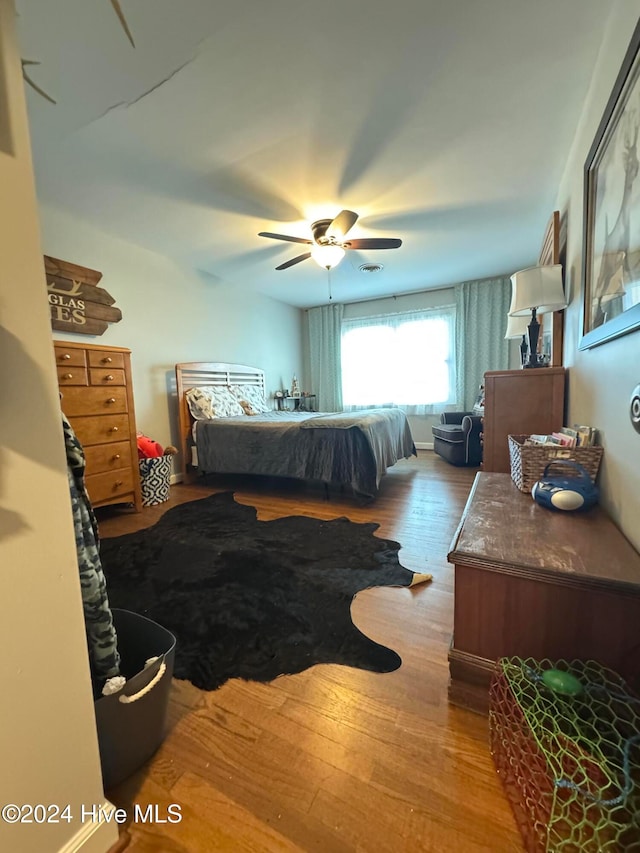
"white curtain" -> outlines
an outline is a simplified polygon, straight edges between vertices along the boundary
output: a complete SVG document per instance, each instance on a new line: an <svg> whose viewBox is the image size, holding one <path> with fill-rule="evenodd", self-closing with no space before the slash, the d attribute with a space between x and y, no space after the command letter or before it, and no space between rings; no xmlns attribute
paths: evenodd
<svg viewBox="0 0 640 853"><path fill-rule="evenodd" d="M341 330L343 314L343 304L332 304L307 310L311 385L316 397L316 409L322 412L336 412L342 410L341 345Z"/></svg>
<svg viewBox="0 0 640 853"><path fill-rule="evenodd" d="M456 384L455 373L455 306L442 306L434 309L344 320L342 324L342 384L343 406L346 411L375 407L398 406L410 415L433 414L441 411L455 403Z"/></svg>

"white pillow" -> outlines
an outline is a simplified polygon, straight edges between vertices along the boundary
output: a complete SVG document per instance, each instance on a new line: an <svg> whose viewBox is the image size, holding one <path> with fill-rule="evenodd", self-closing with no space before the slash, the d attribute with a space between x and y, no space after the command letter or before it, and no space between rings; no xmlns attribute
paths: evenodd
<svg viewBox="0 0 640 853"><path fill-rule="evenodd" d="M185 394L191 415L197 420L229 417L244 415L244 410L235 396L227 386L200 386L202 387L188 389Z"/></svg>
<svg viewBox="0 0 640 853"><path fill-rule="evenodd" d="M254 415L269 412L270 409L266 402L263 390L259 386L245 385L233 385L229 387L247 415Z"/></svg>

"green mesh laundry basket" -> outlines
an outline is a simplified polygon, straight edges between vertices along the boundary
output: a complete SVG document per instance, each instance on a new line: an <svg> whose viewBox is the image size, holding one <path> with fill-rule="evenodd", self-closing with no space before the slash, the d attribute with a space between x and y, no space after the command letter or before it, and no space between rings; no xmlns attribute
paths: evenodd
<svg viewBox="0 0 640 853"><path fill-rule="evenodd" d="M640 850L640 701L617 674L593 661L539 661L514 657L500 659L493 674L490 691L490 740L493 759L518 824L526 850L530 853L623 853ZM566 673L579 680L578 692L572 693L562 683ZM559 684L547 685L548 670L560 671Z"/></svg>

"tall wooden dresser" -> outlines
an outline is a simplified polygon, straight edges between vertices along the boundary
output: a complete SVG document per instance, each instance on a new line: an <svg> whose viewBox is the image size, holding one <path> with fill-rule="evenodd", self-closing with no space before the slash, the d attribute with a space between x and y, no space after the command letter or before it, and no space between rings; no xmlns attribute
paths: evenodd
<svg viewBox="0 0 640 853"><path fill-rule="evenodd" d="M561 428L564 421L565 381L566 372L564 367L545 367L540 368L486 372L484 376L485 384L485 401L482 438L484 471L509 473L511 469L508 442L508 434L548 434Z"/></svg>
<svg viewBox="0 0 640 853"><path fill-rule="evenodd" d="M97 507L113 504L132 503L139 512L142 507L137 450L136 429L130 361L130 349L61 341L54 341L54 346L60 391L62 395L61 406L83 446L86 459L86 485L93 506Z"/></svg>

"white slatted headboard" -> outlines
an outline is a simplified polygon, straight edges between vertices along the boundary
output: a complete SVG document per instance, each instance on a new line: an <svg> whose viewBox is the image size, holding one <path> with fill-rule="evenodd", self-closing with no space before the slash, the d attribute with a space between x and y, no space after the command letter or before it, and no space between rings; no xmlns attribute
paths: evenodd
<svg viewBox="0 0 640 853"><path fill-rule="evenodd" d="M176 381L176 390L179 410L180 450L182 455L181 466L184 483L194 482L195 472L191 464L192 427L193 422L184 393L190 388L206 386L251 385L265 391L264 371L254 367L222 362L192 362L190 363L179 363L175 365Z"/></svg>

